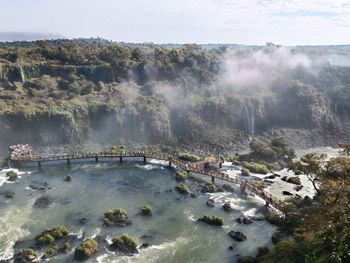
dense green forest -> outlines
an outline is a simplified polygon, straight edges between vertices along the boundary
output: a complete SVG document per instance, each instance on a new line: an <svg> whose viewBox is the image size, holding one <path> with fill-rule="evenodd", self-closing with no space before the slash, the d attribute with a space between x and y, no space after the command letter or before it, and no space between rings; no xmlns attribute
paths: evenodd
<svg viewBox="0 0 350 263"><path fill-rule="evenodd" d="M309 47L287 48L268 43L265 47L249 46L230 46L168 45L116 43L100 39L80 39L5 43L0 44L0 146L19 142L45 145L79 143L87 140L100 143L144 142L149 143L165 142L215 145L222 148L242 143L251 135L270 137L283 135L293 145L314 145L334 144L346 140L348 136L350 109L350 52L349 47ZM296 132L299 140L294 139Z"/></svg>

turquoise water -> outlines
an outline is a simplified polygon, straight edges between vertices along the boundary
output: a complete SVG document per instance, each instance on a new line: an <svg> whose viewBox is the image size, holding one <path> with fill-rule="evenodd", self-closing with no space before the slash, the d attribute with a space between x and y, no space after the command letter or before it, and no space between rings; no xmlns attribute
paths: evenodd
<svg viewBox="0 0 350 263"><path fill-rule="evenodd" d="M174 170L157 163L145 164L134 162L124 162L123 164L115 163L96 164L92 163L52 166L45 166L40 170L34 168L20 169L24 174L14 183L4 182L5 171L0 172L0 192L11 191L15 193L14 199L7 199L0 195L0 255L2 259L12 258L14 241L31 239L46 228L58 225L65 225L74 233L84 236L101 235L107 239L127 233L134 237L139 243L148 242L151 246L132 257L110 252L104 248L88 262L236 262L237 254L246 255L255 255L257 247L271 245L271 236L275 228L266 221L255 221L250 225L240 225L234 221L238 216L258 215L264 211L264 203L252 197L243 198L238 188L232 193L203 194L199 192L203 181L201 176L195 176L195 180L188 180L188 184L198 196L197 198L185 197L172 190L177 184L174 175ZM102 227L103 213L107 208L125 208L134 223L126 227ZM195 221L204 214L223 216L225 221L223 228L212 227ZM239 244L234 251L227 249L233 241L227 234L230 230L241 231L247 236L247 240ZM47 209L33 208L35 199L47 195L53 202ZM153 206L153 217L144 217L139 214L140 206L147 204ZM73 262L72 250L69 255L61 254L49 260L51 262ZM51 189L46 192L30 189L30 185L43 183L47 182ZM229 213L222 210L222 206L227 200L231 202L235 210ZM215 207L210 207L205 204L210 197L216 200ZM89 218L84 226L79 223L79 218ZM66 175L72 175L72 182L64 182ZM142 235L149 235L149 239L142 239Z"/></svg>

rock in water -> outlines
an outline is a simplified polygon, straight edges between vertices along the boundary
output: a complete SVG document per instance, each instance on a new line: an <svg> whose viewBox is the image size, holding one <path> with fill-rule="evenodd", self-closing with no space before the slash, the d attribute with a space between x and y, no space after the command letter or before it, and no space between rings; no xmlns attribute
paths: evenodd
<svg viewBox="0 0 350 263"><path fill-rule="evenodd" d="M293 194L287 191L282 191L282 194L285 195L289 196L293 195Z"/></svg>
<svg viewBox="0 0 350 263"><path fill-rule="evenodd" d="M53 200L50 197L46 196L42 196L44 197L39 197L35 202L33 206L33 207L43 209L47 208L51 205L53 204Z"/></svg>
<svg viewBox="0 0 350 263"><path fill-rule="evenodd" d="M246 240L247 238L242 232L238 231L237 232L233 230L228 233L234 240L235 240L240 242Z"/></svg>
<svg viewBox="0 0 350 263"><path fill-rule="evenodd" d="M247 218L243 218L242 223L245 224L250 224L253 222Z"/></svg>
<svg viewBox="0 0 350 263"><path fill-rule="evenodd" d="M301 185L301 183L300 178L296 176L297 177L289 177L287 180L288 183L296 184L297 185Z"/></svg>
<svg viewBox="0 0 350 263"><path fill-rule="evenodd" d="M139 247L139 249L144 249L150 246L150 244L146 242L146 243L141 244Z"/></svg>

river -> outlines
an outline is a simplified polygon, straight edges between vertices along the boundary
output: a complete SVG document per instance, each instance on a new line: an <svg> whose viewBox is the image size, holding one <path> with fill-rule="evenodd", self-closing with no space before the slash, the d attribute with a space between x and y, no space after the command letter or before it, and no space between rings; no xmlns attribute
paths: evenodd
<svg viewBox="0 0 350 263"><path fill-rule="evenodd" d="M188 185L198 194L198 198L185 197L172 190L177 184L174 175L174 170L166 167L159 161L148 164L134 162L114 163L88 163L53 166L43 166L41 170L34 168L20 169L20 177L15 183L7 182L5 176L6 170L0 171L0 193L11 191L16 195L10 200L0 195L0 256L2 260L11 259L14 252L13 247L16 241L32 239L46 228L64 224L74 233L87 236L102 235L108 239L126 233L134 237L138 243L148 242L152 245L135 256L127 256L113 253L103 249L87 262L230 262L237 262L237 255L255 255L259 246L271 246L271 236L276 228L266 221L254 221L249 225L238 224L235 219L241 216L260 215L264 210L264 203L255 198L242 196L238 187L233 193L200 194L199 191L204 181L198 174L194 180L188 180ZM125 208L134 224L126 227L102 227L103 213L107 208ZM225 220L223 228L211 226L195 221L204 214L222 216ZM234 251L228 249L234 240L227 235L230 230L241 231L247 236L247 240L239 243ZM43 196L49 197L53 203L46 209L33 207L36 200ZM49 262L73 262L73 248L70 254L60 254L50 259ZM145 218L139 214L140 207L146 204L153 206L153 215ZM231 212L225 212L221 207L227 200L231 202L235 210ZM215 207L210 207L205 204L210 197L216 200ZM79 218L87 218L88 222L83 225L79 223ZM73 176L72 182L63 181L67 175ZM34 189L39 185L44 186L42 190ZM149 238L143 239L144 234Z"/></svg>

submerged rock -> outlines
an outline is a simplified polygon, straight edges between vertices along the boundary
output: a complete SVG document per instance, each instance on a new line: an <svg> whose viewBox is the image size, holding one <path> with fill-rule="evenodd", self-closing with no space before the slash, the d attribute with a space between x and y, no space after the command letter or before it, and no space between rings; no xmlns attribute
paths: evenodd
<svg viewBox="0 0 350 263"><path fill-rule="evenodd" d="M210 199L206 202L207 206L214 207L215 205L215 201L212 199Z"/></svg>
<svg viewBox="0 0 350 263"><path fill-rule="evenodd" d="M6 199L10 199L14 198L15 194L14 192L10 191L6 191L1 193Z"/></svg>
<svg viewBox="0 0 350 263"><path fill-rule="evenodd" d="M232 192L234 191L234 189L231 185L227 184L223 184L222 187L225 191Z"/></svg>
<svg viewBox="0 0 350 263"><path fill-rule="evenodd" d="M33 207L43 209L47 208L51 205L53 204L53 200L49 197L47 196L43 196L36 199L36 200L33 206Z"/></svg>
<svg viewBox="0 0 350 263"><path fill-rule="evenodd" d="M234 240L235 240L240 242L246 240L247 238L242 232L238 231L235 231L233 230L228 233Z"/></svg>
<svg viewBox="0 0 350 263"><path fill-rule="evenodd" d="M139 246L139 249L144 249L149 247L150 245L150 244L146 242L142 244Z"/></svg>
<svg viewBox="0 0 350 263"><path fill-rule="evenodd" d="M81 218L78 220L81 225L82 223L82 225L87 223L88 221L88 219L86 218Z"/></svg>
<svg viewBox="0 0 350 263"><path fill-rule="evenodd" d="M39 191L47 191L51 189L52 189L47 182L42 182L32 181L30 185L29 186L32 190Z"/></svg>
<svg viewBox="0 0 350 263"><path fill-rule="evenodd" d="M233 210L230 202L228 202L223 205L223 209L228 212L232 211Z"/></svg>

